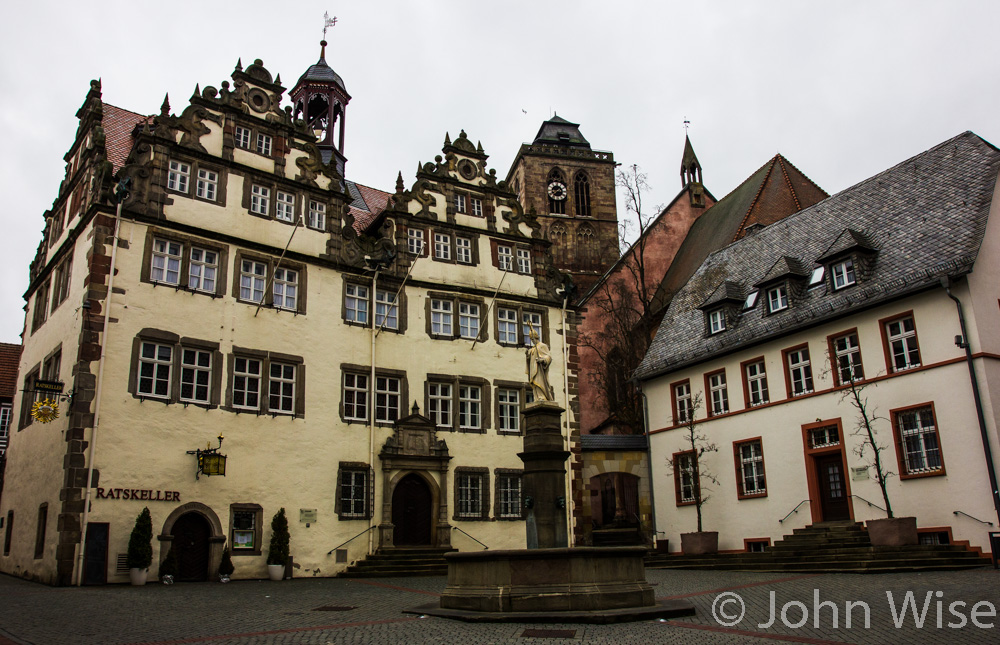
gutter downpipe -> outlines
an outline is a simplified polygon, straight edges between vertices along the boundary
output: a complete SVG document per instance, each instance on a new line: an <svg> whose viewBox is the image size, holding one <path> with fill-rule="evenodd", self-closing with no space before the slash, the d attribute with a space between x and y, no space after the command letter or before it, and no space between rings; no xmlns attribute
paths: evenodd
<svg viewBox="0 0 1000 645"><path fill-rule="evenodd" d="M376 323L376 308L377 280L382 264L377 264L373 275L372 290L370 295L371 311L371 365L369 387L369 467L374 474L374 459L375 410L376 397L375 392L376 366L376 338L377 334ZM374 551L375 538L374 531L370 530L368 538L368 554L372 555ZM374 502L374 480L370 496L370 502ZM371 515L373 523L375 515L373 508Z"/></svg>
<svg viewBox="0 0 1000 645"><path fill-rule="evenodd" d="M950 279L945 275L941 280L941 285L945 290L947 294L956 304L962 337L962 343L960 347L964 348L968 367L977 414L991 488L993 501L998 520L1000 522L1000 490L998 490L998 482L982 405L977 375L976 375L970 341L966 328L962 304L958 297L953 294L950 289Z"/></svg>
<svg viewBox="0 0 1000 645"><path fill-rule="evenodd" d="M566 450L571 452L571 433L569 419L570 411L568 383L568 369L569 349L567 323L567 308L569 293L564 289L562 294L563 300L561 311L561 323L563 335L563 353L564 391L564 400L566 413L563 418L566 446ZM573 528L572 508L573 504L572 491L572 466L566 471L566 516L568 545L571 547L575 546L575 535Z"/></svg>
<svg viewBox="0 0 1000 645"><path fill-rule="evenodd" d="M84 505L78 554L74 572L75 586L81 586L85 553L85 542L91 502L93 474L97 447L103 378L108 344L110 314L118 244L118 238L123 202L128 196L128 186L130 182L127 177L121 181L115 191L115 196L118 202L116 209L107 291L105 299L100 362L95 389L94 420L91 435L87 475L84 497Z"/></svg>

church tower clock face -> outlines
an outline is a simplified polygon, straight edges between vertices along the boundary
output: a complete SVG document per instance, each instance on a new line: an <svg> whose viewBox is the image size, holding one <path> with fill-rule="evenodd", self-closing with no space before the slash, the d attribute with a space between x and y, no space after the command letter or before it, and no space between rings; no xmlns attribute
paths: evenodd
<svg viewBox="0 0 1000 645"><path fill-rule="evenodd" d="M564 183L557 181L553 181L548 184L547 194L554 200L561 201L566 199L567 195L567 188Z"/></svg>

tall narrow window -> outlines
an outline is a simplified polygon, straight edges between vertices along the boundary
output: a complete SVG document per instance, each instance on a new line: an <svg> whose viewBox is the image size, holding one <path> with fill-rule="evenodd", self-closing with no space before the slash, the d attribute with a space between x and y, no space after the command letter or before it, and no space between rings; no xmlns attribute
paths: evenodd
<svg viewBox="0 0 1000 645"><path fill-rule="evenodd" d="M368 376L362 374L344 373L343 400L343 415L346 420L367 421L368 384Z"/></svg>
<svg viewBox="0 0 1000 645"><path fill-rule="evenodd" d="M932 406L927 405L916 408L894 412L894 424L900 456L901 472L903 476L934 474L942 474L944 470L937 427Z"/></svg>
<svg viewBox="0 0 1000 645"><path fill-rule="evenodd" d="M455 209L457 213L467 213L466 204L466 195L462 194L455 194L454 199Z"/></svg>
<svg viewBox="0 0 1000 645"><path fill-rule="evenodd" d="M269 211L270 189L265 187L254 184L251 188L251 193L250 212L263 215L268 215Z"/></svg>
<svg viewBox="0 0 1000 645"><path fill-rule="evenodd" d="M270 412L281 414L294 414L296 375L296 365L271 362L269 380L269 400L268 407Z"/></svg>
<svg viewBox="0 0 1000 645"><path fill-rule="evenodd" d="M137 391L139 395L160 398L169 398L170 392L171 370L173 362L173 348L169 345L146 342L142 342L140 352Z"/></svg>
<svg viewBox="0 0 1000 645"><path fill-rule="evenodd" d="M521 485L522 477L520 474L508 473L497 473L497 517L501 519L518 519L522 517L521 506Z"/></svg>
<svg viewBox="0 0 1000 645"><path fill-rule="evenodd" d="M864 375L857 333L849 333L837 337L832 340L837 368L838 383L843 384L864 379Z"/></svg>
<svg viewBox="0 0 1000 645"><path fill-rule="evenodd" d="M267 275L267 267L264 263L248 260L242 260L241 264L240 283L240 300L256 303L263 302L265 284Z"/></svg>
<svg viewBox="0 0 1000 645"><path fill-rule="evenodd" d="M468 238L456 237L456 259L459 263L468 264L472 264L472 240Z"/></svg>
<svg viewBox="0 0 1000 645"><path fill-rule="evenodd" d="M347 518L367 518L367 507L368 495L367 490L368 474L365 470L342 469L340 480L340 515Z"/></svg>
<svg viewBox="0 0 1000 645"><path fill-rule="evenodd" d="M253 410L258 410L260 406L260 386L262 374L262 364L260 360L236 356L234 360L232 399L233 407L238 409Z"/></svg>
<svg viewBox="0 0 1000 645"><path fill-rule="evenodd" d="M250 129L239 126L236 126L234 130L234 141L236 146L240 148L249 149L251 140L251 133Z"/></svg>
<svg viewBox="0 0 1000 645"><path fill-rule="evenodd" d="M514 270L513 252L513 248L509 246L501 245L497 247L498 259L498 268L503 271L510 271Z"/></svg>
<svg viewBox="0 0 1000 645"><path fill-rule="evenodd" d="M408 252L413 255L422 255L424 250L424 231L421 229L415 229L411 228L407 230L407 239L408 243L407 248Z"/></svg>
<svg viewBox="0 0 1000 645"><path fill-rule="evenodd" d="M456 486L458 497L457 517L467 519L476 519L483 516L483 501L484 485L482 473L456 473Z"/></svg>
<svg viewBox="0 0 1000 645"><path fill-rule="evenodd" d="M452 428L452 392L450 384L434 383L428 383L428 414L430 419L439 427Z"/></svg>
<svg viewBox="0 0 1000 645"><path fill-rule="evenodd" d="M326 206L324 203L313 200L309 200L309 206L308 219L307 223L308 227L321 230L325 230L326 226Z"/></svg>
<svg viewBox="0 0 1000 645"><path fill-rule="evenodd" d="M708 387L710 396L711 412L712 416L729 413L727 386L725 371L720 371L707 376Z"/></svg>
<svg viewBox="0 0 1000 645"><path fill-rule="evenodd" d="M210 402L212 360L212 354L207 351L184 348L182 349L180 401L206 404Z"/></svg>
<svg viewBox="0 0 1000 645"><path fill-rule="evenodd" d="M480 309L479 305L467 303L459 303L459 323L460 337L468 339L476 339L479 335Z"/></svg>
<svg viewBox="0 0 1000 645"><path fill-rule="evenodd" d="M190 254L189 279L188 288L213 293L216 287L216 278L218 266L218 256L216 252L192 246Z"/></svg>
<svg viewBox="0 0 1000 645"><path fill-rule="evenodd" d="M448 300L431 299L431 331L432 335L441 336L453 336L453 302Z"/></svg>
<svg viewBox="0 0 1000 645"><path fill-rule="evenodd" d="M709 328L710 334L715 334L724 331L726 328L724 311L720 310L710 311L708 316L709 322Z"/></svg>
<svg viewBox="0 0 1000 645"><path fill-rule="evenodd" d="M767 381L764 360L749 363L745 367L745 372L749 403L751 407L761 405L769 402Z"/></svg>
<svg viewBox="0 0 1000 645"><path fill-rule="evenodd" d="M398 318L398 305L395 301L395 293L391 291L377 290L376 294L375 321L377 327L395 330L399 329Z"/></svg>
<svg viewBox="0 0 1000 645"><path fill-rule="evenodd" d="M166 240L154 239L152 252L150 277L151 281L169 284L178 285L180 281L181 249L181 244Z"/></svg>
<svg viewBox="0 0 1000 645"><path fill-rule="evenodd" d="M675 483L678 505L691 503L695 502L697 483L694 476L694 460L693 453L688 452L674 455L674 467Z"/></svg>
<svg viewBox="0 0 1000 645"><path fill-rule="evenodd" d="M739 481L739 496L757 496L766 494L766 485L762 447L761 441L756 439L735 444L736 459Z"/></svg>
<svg viewBox="0 0 1000 645"><path fill-rule="evenodd" d="M277 191L276 198L276 218L283 221L290 222L294 221L294 195L283 191Z"/></svg>
<svg viewBox="0 0 1000 645"><path fill-rule="evenodd" d="M290 269L277 268L274 272L273 293L273 301L276 308L292 310L296 309L297 300L298 278L298 272Z"/></svg>
<svg viewBox="0 0 1000 645"><path fill-rule="evenodd" d="M684 381L673 385L674 415L674 421L676 425L690 422L692 413L692 398L690 385L689 381Z"/></svg>
<svg viewBox="0 0 1000 645"><path fill-rule="evenodd" d="M447 234L435 233L434 236L434 251L436 259L445 260L451 260L451 236Z"/></svg>
<svg viewBox="0 0 1000 645"><path fill-rule="evenodd" d="M471 215L478 217L483 217L483 200L480 198L473 197L470 198L471 206Z"/></svg>
<svg viewBox="0 0 1000 645"><path fill-rule="evenodd" d="M266 156L270 156L272 148L272 137L261 133L257 134L256 151L260 154Z"/></svg>
<svg viewBox="0 0 1000 645"><path fill-rule="evenodd" d="M345 288L345 320L356 323L367 324L369 290L366 286L351 284L347 284Z"/></svg>
<svg viewBox="0 0 1000 645"><path fill-rule="evenodd" d="M802 348L787 352L787 364L791 388L791 396L797 396L813 392L813 380L809 353L808 348Z"/></svg>
<svg viewBox="0 0 1000 645"><path fill-rule="evenodd" d="M400 402L400 386L401 382L399 378L377 376L375 381L377 386L375 390L376 396L375 408L376 412L376 421L385 422L393 422L397 420L399 416Z"/></svg>
<svg viewBox="0 0 1000 645"><path fill-rule="evenodd" d="M884 326L886 341L889 349L891 372L898 372L920 366L921 363L913 316L906 316L901 318L887 322Z"/></svg>
<svg viewBox="0 0 1000 645"><path fill-rule="evenodd" d="M518 272L524 274L531 274L531 260L530 251L526 249L519 249L517 251L517 260Z"/></svg>
<svg viewBox="0 0 1000 645"><path fill-rule="evenodd" d="M517 309L498 308L498 342L502 344L513 345L518 345L518 336Z"/></svg>
<svg viewBox="0 0 1000 645"><path fill-rule="evenodd" d="M481 418L482 390L480 386L467 386L463 385L459 387L459 428L467 430L479 430L482 426Z"/></svg>
<svg viewBox="0 0 1000 645"><path fill-rule="evenodd" d="M0 455L3 455L6 451L9 438L9 432L12 416L12 405L9 403L2 403L0 406Z"/></svg>
<svg viewBox="0 0 1000 645"><path fill-rule="evenodd" d="M190 165L177 161L169 161L169 167L167 188L180 193L188 194L190 175Z"/></svg>
<svg viewBox="0 0 1000 645"><path fill-rule="evenodd" d="M205 169L198 169L198 176L196 193L198 197L211 201L216 201L218 182L218 173Z"/></svg>
<svg viewBox="0 0 1000 645"><path fill-rule="evenodd" d="M36 537L34 553L34 558L38 559L43 557L45 544L45 535L47 526L48 504L44 503L39 506L38 513L38 517L36 531Z"/></svg>
<svg viewBox="0 0 1000 645"><path fill-rule="evenodd" d="M550 214L566 214L566 204L567 190L565 178L559 170L553 169L549 174L547 184L548 206Z"/></svg>
<svg viewBox="0 0 1000 645"><path fill-rule="evenodd" d="M540 340L542 337L542 314L535 312L522 312L523 345L530 348L534 343L531 338L531 331L534 331Z"/></svg>
<svg viewBox="0 0 1000 645"><path fill-rule="evenodd" d="M498 428L499 432L508 433L519 433L519 419L520 415L519 396L519 391L514 389L502 388L497 390L498 413L499 423Z"/></svg>
<svg viewBox="0 0 1000 645"><path fill-rule="evenodd" d="M581 216L591 216L590 201L590 191L589 180L586 174L582 171L577 173L574 179L574 191L576 215Z"/></svg>

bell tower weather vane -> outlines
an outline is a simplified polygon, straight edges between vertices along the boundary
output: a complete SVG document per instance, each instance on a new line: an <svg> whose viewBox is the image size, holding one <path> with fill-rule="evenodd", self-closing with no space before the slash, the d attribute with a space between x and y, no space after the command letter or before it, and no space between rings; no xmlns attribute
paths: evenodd
<svg viewBox="0 0 1000 645"><path fill-rule="evenodd" d="M324 12L324 18L323 39L326 40L327 30L329 28L335 26L338 20L336 16L331 18L328 12Z"/></svg>

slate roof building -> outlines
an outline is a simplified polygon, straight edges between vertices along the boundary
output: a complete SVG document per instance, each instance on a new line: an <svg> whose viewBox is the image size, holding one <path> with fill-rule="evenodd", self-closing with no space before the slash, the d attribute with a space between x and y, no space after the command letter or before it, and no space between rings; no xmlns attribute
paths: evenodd
<svg viewBox="0 0 1000 645"><path fill-rule="evenodd" d="M718 480L704 509L706 530L719 530L719 550L743 550L754 542L767 542L797 526L824 521L884 518L882 495L869 465L871 454L859 458L858 411L845 397L853 382L869 400L883 454L895 476L889 480L888 494L896 516L914 515L926 541L964 541L989 550L987 521L996 523L999 506L995 483L1000 386L1000 321L996 285L1000 269L1000 198L997 194L1000 150L968 131L791 216L749 227L730 244L709 254L671 299L657 333L636 375L647 398L657 529L677 545L679 534L695 530L693 462L683 437L687 418L719 449L702 457ZM695 225L708 224L709 211Z"/></svg>

